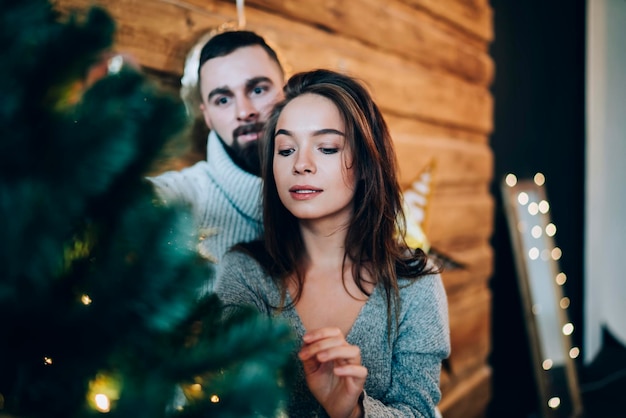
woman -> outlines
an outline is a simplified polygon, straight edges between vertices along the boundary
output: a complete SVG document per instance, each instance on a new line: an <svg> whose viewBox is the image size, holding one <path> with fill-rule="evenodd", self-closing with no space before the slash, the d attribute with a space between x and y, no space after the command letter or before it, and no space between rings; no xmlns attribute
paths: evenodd
<svg viewBox="0 0 626 418"><path fill-rule="evenodd" d="M301 343L297 353L297 373L291 389L288 411L289 417L434 417L440 397L439 381L442 361L450 354L450 344L446 294L438 271L421 250L411 250L396 232L403 224L401 189L398 182L393 143L382 115L366 89L354 78L327 70L318 70L294 75L285 86L285 99L277 105L268 122L263 143L263 200L265 241L238 245L224 257L216 291L228 308L251 304L262 313L288 320Z"/></svg>

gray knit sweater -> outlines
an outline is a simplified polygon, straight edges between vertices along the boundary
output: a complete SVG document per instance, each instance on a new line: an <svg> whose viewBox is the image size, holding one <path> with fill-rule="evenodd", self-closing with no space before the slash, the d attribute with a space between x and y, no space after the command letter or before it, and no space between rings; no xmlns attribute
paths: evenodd
<svg viewBox="0 0 626 418"><path fill-rule="evenodd" d="M439 386L442 360L450 355L450 340L446 293L439 275L429 275L414 281L400 279L401 306L398 330L389 335L387 324L387 312L384 289L377 287L361 310L347 337L348 342L360 347L363 365L368 369L364 400L365 416L373 418L396 417L437 417L436 407L441 397ZM225 304L227 309L245 305L253 306L263 314L277 317L289 323L300 342L305 330L295 309L287 309L278 314L270 306L280 306L280 292L273 279L267 275L255 259L239 251L231 251L224 255L215 291ZM299 345L292 358L296 365L297 375L290 394L290 399L287 413L290 418L323 417L328 416L321 406L310 393L305 382L301 364L296 358ZM287 294L287 304L291 301Z"/></svg>
<svg viewBox="0 0 626 418"><path fill-rule="evenodd" d="M216 134L212 131L209 135L207 145L207 161L200 161L192 166L179 171L169 171L155 177L146 178L153 184L158 195L167 203L179 202L190 207L200 234L205 237L200 245L200 252L213 258L218 263L225 252L236 243L258 239L262 233L262 210L260 196L262 184L261 179L239 168L230 158ZM208 282L202 291L206 292L212 290L212 285Z"/></svg>

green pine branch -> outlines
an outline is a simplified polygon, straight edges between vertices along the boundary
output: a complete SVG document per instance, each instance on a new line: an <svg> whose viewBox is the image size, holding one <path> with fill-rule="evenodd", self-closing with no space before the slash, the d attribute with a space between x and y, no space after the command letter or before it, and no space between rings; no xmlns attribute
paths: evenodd
<svg viewBox="0 0 626 418"><path fill-rule="evenodd" d="M95 395L104 395L111 402L108 417L241 417L274 416L284 399L284 378L292 343L289 327L249 311L223 321L221 304L213 294L199 300L197 288L214 274L210 264L196 253L197 236L187 209L155 205L153 191L143 179L170 140L186 126L184 107L180 100L160 91L141 74L129 68L102 78L85 91L78 89L87 70L111 46L115 25L105 10L95 8L82 15L74 14L63 20L45 0L0 0L0 92L0 225L0 263L3 267L0 281L0 417L40 418L101 416Z"/></svg>

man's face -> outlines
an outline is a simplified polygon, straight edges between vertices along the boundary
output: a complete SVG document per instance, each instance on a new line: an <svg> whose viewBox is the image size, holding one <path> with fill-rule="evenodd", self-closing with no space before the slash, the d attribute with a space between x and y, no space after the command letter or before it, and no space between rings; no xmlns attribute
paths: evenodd
<svg viewBox="0 0 626 418"><path fill-rule="evenodd" d="M201 110L208 127L216 132L226 145L230 147L239 160L237 163L245 165L244 169L259 175L257 142L261 137L263 127L275 103L283 98L283 75L277 63L271 59L262 47L256 45L237 49L228 55L211 59L203 64L200 71L200 87L202 98Z"/></svg>

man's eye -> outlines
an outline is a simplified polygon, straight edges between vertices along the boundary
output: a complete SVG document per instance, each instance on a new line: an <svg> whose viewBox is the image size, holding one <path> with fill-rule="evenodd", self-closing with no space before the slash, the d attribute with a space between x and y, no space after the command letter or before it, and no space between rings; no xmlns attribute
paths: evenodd
<svg viewBox="0 0 626 418"><path fill-rule="evenodd" d="M252 93L254 95L259 95L267 91L267 88L263 86L257 86L253 88Z"/></svg>
<svg viewBox="0 0 626 418"><path fill-rule="evenodd" d="M324 154L334 154L338 152L338 148L320 148L320 151Z"/></svg>
<svg viewBox="0 0 626 418"><path fill-rule="evenodd" d="M231 101L230 100L228 97L222 96L215 99L214 102L215 105L220 106L227 104Z"/></svg>
<svg viewBox="0 0 626 418"><path fill-rule="evenodd" d="M292 154L293 153L293 149L287 149L285 150L279 150L278 153L279 155L284 156L288 156Z"/></svg>

